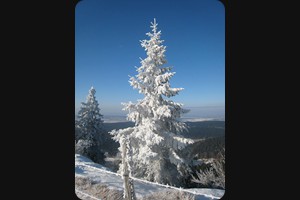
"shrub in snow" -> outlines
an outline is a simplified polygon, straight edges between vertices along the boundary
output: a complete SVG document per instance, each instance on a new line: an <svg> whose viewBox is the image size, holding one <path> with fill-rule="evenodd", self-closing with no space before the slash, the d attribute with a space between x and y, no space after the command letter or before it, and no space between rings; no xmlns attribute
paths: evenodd
<svg viewBox="0 0 300 200"><path fill-rule="evenodd" d="M172 67L162 67L166 62L165 55L166 47L162 45L163 40L160 40L161 32L157 30L157 24L155 18L151 27L153 31L146 34L151 39L141 41L141 45L145 50L147 54L147 58L141 60L141 66L135 70L139 73L134 77L131 77L129 81L131 86L144 95L144 98L136 103L122 103L124 106L123 110L128 110L127 119L134 122L136 126L118 130L112 130L111 133L116 141L121 142L123 137L127 139L130 150L128 161L130 164L130 169L132 176L145 178L145 179L161 183L178 184L180 176L180 169L184 163L183 159L175 152L185 147L188 143L192 143L192 140L183 138L180 133L187 129L186 124L178 120L182 113L188 112L182 108L182 104L176 103L171 100L164 99L163 96L168 98L176 95L184 88L171 88L169 80L174 76L175 72L171 72ZM121 163L120 172L123 168ZM118 149L122 152L122 148Z"/></svg>
<svg viewBox="0 0 300 200"><path fill-rule="evenodd" d="M94 182L87 178L83 177L79 177L75 176L75 188L78 190L96 198L106 200L123 200L122 191L110 188L108 186L98 183ZM88 200L92 199L92 198L82 195L79 194L81 193L77 193L78 197L81 199L86 200L84 199Z"/></svg>
<svg viewBox="0 0 300 200"><path fill-rule="evenodd" d="M75 147L75 153L82 155L89 158L93 161L99 163L103 164L104 158L105 158L103 153L100 149L98 145L97 145L93 142L89 140L84 140L80 139L76 144Z"/></svg>
<svg viewBox="0 0 300 200"><path fill-rule="evenodd" d="M91 87L85 103L83 102L81 103L81 107L78 113L78 119L75 123L75 153L80 154L89 158L98 163L103 163L104 159L104 154L101 149L102 143L103 145L102 139L104 135L102 116L100 113L99 105L97 100L95 96L96 90L92 87Z"/></svg>
<svg viewBox="0 0 300 200"><path fill-rule="evenodd" d="M224 149L220 152L219 156L220 155L218 159L216 159L211 163L211 167L207 169L203 170L200 169L200 170L196 172L197 177L194 177L192 174L192 182L199 183L207 187L217 188L221 189L225 189L225 149Z"/></svg>
<svg viewBox="0 0 300 200"><path fill-rule="evenodd" d="M143 200L152 200L156 199L165 200L195 200L195 195L186 192L178 191L171 190L169 191L163 191L151 194L151 195L146 196L140 199Z"/></svg>

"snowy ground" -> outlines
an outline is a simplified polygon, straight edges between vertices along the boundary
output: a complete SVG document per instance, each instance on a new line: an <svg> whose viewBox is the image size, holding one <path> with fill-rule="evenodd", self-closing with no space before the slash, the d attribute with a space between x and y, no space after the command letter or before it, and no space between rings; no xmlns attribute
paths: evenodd
<svg viewBox="0 0 300 200"><path fill-rule="evenodd" d="M75 176L80 177L86 177L92 180L108 186L109 188L118 190L123 191L123 182L122 177L118 174L113 172L107 168L99 164L94 163L89 159L78 154L75 154ZM223 195L225 191L224 190L212 189L197 188L187 189L183 189L165 185L150 182L139 179L134 178L134 185L136 193L137 198L148 195L152 193L160 192L164 190L174 190L183 191L195 194L197 200L203 200L220 199ZM77 190L77 194L81 199L83 196Z"/></svg>

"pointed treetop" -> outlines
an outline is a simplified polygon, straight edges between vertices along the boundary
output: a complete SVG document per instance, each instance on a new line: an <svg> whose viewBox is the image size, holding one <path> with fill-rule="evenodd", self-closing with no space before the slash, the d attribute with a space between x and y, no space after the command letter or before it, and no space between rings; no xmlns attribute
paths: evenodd
<svg viewBox="0 0 300 200"><path fill-rule="evenodd" d="M90 94L94 95L96 92L95 88L92 86L91 87L89 91Z"/></svg>
<svg viewBox="0 0 300 200"><path fill-rule="evenodd" d="M149 27L151 27L153 32L156 33L158 23L157 25L156 20L154 17L154 22L151 22L151 25L153 25Z"/></svg>

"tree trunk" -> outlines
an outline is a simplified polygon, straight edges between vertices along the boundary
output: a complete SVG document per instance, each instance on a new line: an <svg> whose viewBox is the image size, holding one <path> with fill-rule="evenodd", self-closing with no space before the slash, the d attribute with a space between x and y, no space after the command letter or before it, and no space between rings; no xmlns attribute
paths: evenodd
<svg viewBox="0 0 300 200"><path fill-rule="evenodd" d="M123 142L122 158L123 168L124 171L123 172L124 188L124 192L125 200L136 200L135 193L133 185L133 181L129 179L128 163L126 157L127 157L126 153L127 151L126 146L127 148L126 139L124 139Z"/></svg>

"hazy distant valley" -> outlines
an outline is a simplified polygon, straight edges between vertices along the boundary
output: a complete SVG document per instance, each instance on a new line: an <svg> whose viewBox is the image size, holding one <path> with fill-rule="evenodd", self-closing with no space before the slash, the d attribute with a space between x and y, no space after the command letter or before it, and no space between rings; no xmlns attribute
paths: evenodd
<svg viewBox="0 0 300 200"><path fill-rule="evenodd" d="M200 122L185 122L188 126L188 132L181 133L184 137L194 139L196 143L188 145L185 149L181 150L185 155L189 154L189 156L194 156L206 158L213 157L225 146L225 121L202 121ZM104 123L104 129L108 132L114 129L121 129L134 126L134 122L118 122L114 123ZM119 143L117 143L112 140L110 135L107 136L104 148L110 155L115 155L118 151Z"/></svg>

